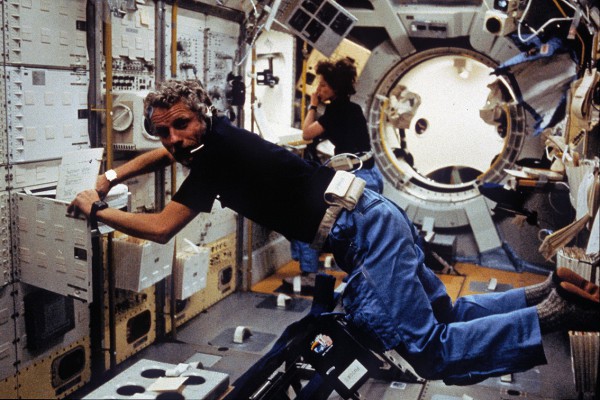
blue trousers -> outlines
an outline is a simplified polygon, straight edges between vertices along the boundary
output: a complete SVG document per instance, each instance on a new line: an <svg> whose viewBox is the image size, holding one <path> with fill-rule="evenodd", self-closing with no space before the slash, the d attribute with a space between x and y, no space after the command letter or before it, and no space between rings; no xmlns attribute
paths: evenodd
<svg viewBox="0 0 600 400"><path fill-rule="evenodd" d="M367 189L353 211L344 210L339 216L327 240L337 264L350 275L343 296L343 303L348 321L373 340L372 346L380 346L383 350L396 349L413 367L422 378L434 380L442 379L448 384L473 384L489 377L523 371L546 362L536 308L526 306L524 289L515 289L502 293L475 295L459 298L453 305L442 282L424 263L424 255L417 243L417 231L402 209L381 195Z"/></svg>
<svg viewBox="0 0 600 400"><path fill-rule="evenodd" d="M310 247L310 244L296 240L291 240L290 243L291 256L293 260L298 261L300 266L301 271L307 273L317 273L319 268L319 260L320 252Z"/></svg>
<svg viewBox="0 0 600 400"><path fill-rule="evenodd" d="M308 273L318 273L319 261L320 252L310 247L310 244L291 239L291 247L290 247L292 259L299 262L301 272ZM367 188L379 193L383 193L383 177L380 171L375 164L371 169L362 169L354 172L355 175L365 180Z"/></svg>
<svg viewBox="0 0 600 400"><path fill-rule="evenodd" d="M372 168L368 169L362 169L354 171L354 175L366 181L366 188L371 190L377 193L383 193L384 183L382 174L376 164Z"/></svg>

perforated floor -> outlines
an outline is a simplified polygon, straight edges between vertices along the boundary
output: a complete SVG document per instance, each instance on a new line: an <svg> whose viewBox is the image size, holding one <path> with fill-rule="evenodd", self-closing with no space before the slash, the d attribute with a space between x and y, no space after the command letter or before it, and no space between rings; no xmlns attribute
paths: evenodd
<svg viewBox="0 0 600 400"><path fill-rule="evenodd" d="M293 262L280 269L277 273L254 286L251 292L236 292L224 299L179 328L175 337L159 341L117 366L118 371L123 371L142 358L175 364L195 359L212 360L204 366L209 370L229 375L229 381L233 382L265 354L287 326L303 317L310 307L311 297L293 294L294 307L274 307L282 277L297 275L299 271L297 263ZM365 399L442 400L462 400L466 399L491 400L528 398L533 400L576 399L570 360L569 343L566 335L556 334L543 337L548 364L512 376L512 382L504 382L497 378L491 378L477 385L467 386L446 386L440 381L429 381L424 384L407 384L400 382L369 380L360 390ZM455 268L456 274L440 276L452 298L473 293L475 289L485 291L491 278L495 278L498 284L518 287L542 281L544 276L526 273L516 273L480 267L468 264L457 264ZM238 348L230 343L232 332L241 325L259 334L251 349ZM346 273L338 270L328 270L336 279L336 284L341 282ZM81 398L90 391L90 387L77 391L72 398ZM340 399L335 393L329 399Z"/></svg>

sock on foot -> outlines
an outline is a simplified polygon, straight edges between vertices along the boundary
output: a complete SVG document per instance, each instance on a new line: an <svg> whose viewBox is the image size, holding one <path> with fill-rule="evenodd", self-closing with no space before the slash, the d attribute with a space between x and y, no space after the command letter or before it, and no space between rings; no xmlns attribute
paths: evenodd
<svg viewBox="0 0 600 400"><path fill-rule="evenodd" d="M560 331L572 330L585 331L600 331L600 308L594 306L591 302L587 302L583 299L574 303L562 297L557 290L552 290L546 299L536 306L542 334Z"/></svg>
<svg viewBox="0 0 600 400"><path fill-rule="evenodd" d="M527 306L533 306L537 305L543 301L550 294L552 290L556 288L557 284L553 278L552 273L546 280L540 283L533 285L525 287L525 292L526 302Z"/></svg>

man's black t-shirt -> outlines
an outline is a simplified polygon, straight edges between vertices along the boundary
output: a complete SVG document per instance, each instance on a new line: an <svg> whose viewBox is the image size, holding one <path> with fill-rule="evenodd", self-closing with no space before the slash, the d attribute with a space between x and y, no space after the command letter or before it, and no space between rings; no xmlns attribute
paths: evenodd
<svg viewBox="0 0 600 400"><path fill-rule="evenodd" d="M328 207L324 200L323 195L335 172L331 169L310 163L281 147L264 140L255 134L234 126L224 117L214 118L212 129L203 138L204 147L198 151L190 167L190 171L172 200L200 212L209 212L216 197L222 204L259 224L274 230L291 239L312 242L325 211Z"/></svg>

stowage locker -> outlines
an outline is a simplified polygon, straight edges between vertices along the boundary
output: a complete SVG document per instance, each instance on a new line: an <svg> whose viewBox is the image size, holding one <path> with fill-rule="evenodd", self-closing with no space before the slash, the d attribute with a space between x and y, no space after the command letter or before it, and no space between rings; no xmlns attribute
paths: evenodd
<svg viewBox="0 0 600 400"><path fill-rule="evenodd" d="M90 303L92 300L92 233L84 216L75 217L67 213L68 203L50 198L42 197L24 193L16 193L14 201L16 208L16 228L18 232L17 251L17 262L18 274L22 282L59 294Z"/></svg>

